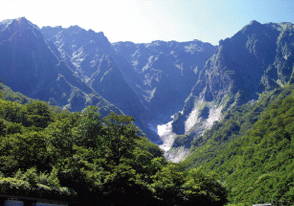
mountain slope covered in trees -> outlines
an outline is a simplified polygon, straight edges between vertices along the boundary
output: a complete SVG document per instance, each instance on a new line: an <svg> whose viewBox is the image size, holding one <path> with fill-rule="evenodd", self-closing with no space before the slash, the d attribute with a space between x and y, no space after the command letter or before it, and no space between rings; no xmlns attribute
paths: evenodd
<svg viewBox="0 0 294 206"><path fill-rule="evenodd" d="M294 100L293 85L291 85L262 96L258 102L243 105L234 107L220 122L214 124L212 128L204 133L202 137L192 141L191 154L183 161L182 166L185 168L193 168L201 166L216 172L221 175L222 181L226 183L230 191L230 202L248 204L272 202L276 205L292 205L293 203L293 146L293 116Z"/></svg>
<svg viewBox="0 0 294 206"><path fill-rule="evenodd" d="M97 203L105 205L169 205L180 204L191 205L196 202L202 205L224 205L227 201L227 190L217 181L218 177L213 173L208 173L202 169L192 170L188 172L181 171L178 165L167 162L158 146L150 142L147 138L138 136L138 129L133 123L134 119L128 116L112 113L102 119L97 107L93 106L87 107L84 112L71 113L67 111L52 112L47 103L34 100L26 104L8 101L0 99L0 195L25 196L29 198L37 198L66 201L73 205L97 205ZM18 94L9 93L9 97L14 96L17 101Z"/></svg>

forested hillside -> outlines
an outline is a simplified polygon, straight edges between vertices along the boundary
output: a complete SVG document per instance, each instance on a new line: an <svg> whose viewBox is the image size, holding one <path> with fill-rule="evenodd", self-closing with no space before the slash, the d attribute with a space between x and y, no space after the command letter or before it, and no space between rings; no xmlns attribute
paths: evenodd
<svg viewBox="0 0 294 206"><path fill-rule="evenodd" d="M256 203L273 203L276 205L293 205L294 193L294 187L293 183L294 179L293 145L294 133L293 121L294 115L294 98L293 85L263 95L256 103L250 102L244 105L235 107L225 116L223 120L214 124L211 130L206 131L202 136L192 142L191 155L186 158L182 165L184 168L196 168L201 166L217 173L222 177L222 181L226 184L230 192L229 198L231 203L241 203L246 205L250 205Z"/></svg>
<svg viewBox="0 0 294 206"><path fill-rule="evenodd" d="M214 173L208 172L202 168L194 169L188 172L182 171L179 165L167 162L158 146L150 142L147 138L138 136L138 129L133 123L134 119L129 116L120 115L113 113L101 119L98 108L94 106L89 106L82 112L71 113L67 110L63 110L53 107L54 113L50 108L47 103L30 99L18 93L14 93L8 88L2 85L1 89L0 110L0 195L22 196L67 201L72 205L97 205L97 203L105 205L173 205L177 204L194 205L197 201L197 205L224 205L227 201L227 190L217 181L219 177ZM8 98L14 101L7 101L2 98Z"/></svg>

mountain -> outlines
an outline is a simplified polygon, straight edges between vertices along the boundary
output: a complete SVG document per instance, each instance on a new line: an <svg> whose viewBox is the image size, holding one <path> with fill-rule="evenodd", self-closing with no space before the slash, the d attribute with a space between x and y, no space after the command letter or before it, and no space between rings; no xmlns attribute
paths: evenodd
<svg viewBox="0 0 294 206"><path fill-rule="evenodd" d="M187 156L181 164L182 168L188 170L199 167L210 170L220 175L220 181L229 189L229 202L233 205L246 205L270 203L274 205L293 205L293 167L293 117L293 98L294 94L293 79L294 60L293 55L294 37L293 39L294 25L290 23L270 24L261 24L253 20L235 35L221 42L218 51L207 63L202 74L202 81L198 81L186 102L184 109L174 119L171 125L176 126L180 135L174 134L172 147L166 155L178 161L183 154ZM189 122L191 127L186 132L188 120L194 120L195 124ZM212 122L213 114L220 119L216 122ZM219 108L219 112L215 112L215 108Z"/></svg>
<svg viewBox="0 0 294 206"><path fill-rule="evenodd" d="M29 97L42 100L47 101L51 104L59 106L75 111L80 111L87 105L97 105L101 109L100 113L107 114L112 110L121 113L121 111L113 105L105 100L76 75L68 66L65 61L58 59L54 53L49 47L44 37L39 28L23 17L17 19L1 22L0 27L0 64L1 77L7 86L11 87L15 91L20 92Z"/></svg>
<svg viewBox="0 0 294 206"><path fill-rule="evenodd" d="M185 105L181 112L176 113L173 120L168 124L172 125L172 131L168 130L165 135L176 140L168 140L170 147L173 141L175 147L172 151L171 158L177 159L177 155L188 154L189 148L189 142L201 136L205 130L211 127L215 121L219 121L234 105L241 105L250 101L257 101L262 93L271 91L293 82L293 64L294 62L293 51L294 40L293 35L294 29L292 23L284 23L276 24L272 23L266 24L261 24L256 21L252 21L233 36L221 41L216 53L207 61L204 68L200 73L199 79L193 88L189 96L185 102ZM175 150L182 151L177 154Z"/></svg>
<svg viewBox="0 0 294 206"><path fill-rule="evenodd" d="M87 31L77 26L67 28L57 27L44 27L40 29L25 19L21 19L4 21L0 23L1 35L0 54L1 66L1 78L15 91L19 91L33 98L38 98L74 111L82 110L87 105L94 104L107 110L121 110L124 114L133 116L136 120L136 125L140 127L153 142L162 143L161 148L167 151L166 155L170 160L179 161L187 156L192 141L202 136L206 130L212 127L215 121L219 121L235 106L239 106L251 101L257 101L262 94L282 87L293 82L293 23L276 23L262 24L256 21L251 22L230 38L220 41L220 45L216 46L196 40L188 42L165 41L156 41L138 44L130 42L122 42L110 43L102 32Z"/></svg>
<svg viewBox="0 0 294 206"><path fill-rule="evenodd" d="M137 124L149 137L153 141L159 143L160 141L157 136L157 125L168 119L183 106L184 101L197 81L198 76L206 61L213 53L217 47L196 40L191 42L170 42L156 41L149 44L135 44L131 42L119 42L111 44L109 42L102 32L96 33L91 30L87 31L77 26L67 28L57 27L53 28L44 26L41 30L54 51L57 47L56 53L58 58L64 60L72 69L78 75L92 88L107 100L120 108L125 114L133 116L136 120Z"/></svg>
<svg viewBox="0 0 294 206"><path fill-rule="evenodd" d="M204 169L211 170L220 175L220 180L230 191L229 199L231 203L249 204L271 202L276 205L292 205L293 201L293 130L294 37L294 25L290 23L275 23L261 24L255 20L251 22L230 38L220 41L218 47L196 40L188 42L165 41L154 41L150 43L138 44L127 42L110 43L102 32L87 31L77 26L68 28L56 27L44 27L40 29L24 18L0 22L0 78L14 91L20 92L31 98L37 98L73 111L80 111L88 105L98 105L103 116L111 111L132 116L136 119L136 123L147 135L150 140L159 144L168 160L182 163L175 164L179 171L192 169L200 166ZM24 104L32 100L13 94L6 88L5 98Z"/></svg>
<svg viewBox="0 0 294 206"><path fill-rule="evenodd" d="M111 44L102 32L87 31L77 26L67 28L57 27L45 27L41 29L24 18L19 18L1 22L1 45L0 49L1 71L1 77L7 85L15 91L20 92L29 97L47 101L51 104L74 111L79 111L92 104L97 105L103 114L112 110L132 116L136 119L136 123L153 142L161 143L157 133L157 125L162 123L181 108L192 87L197 81L199 74L208 58L212 55L217 47L196 40L191 42L170 42L156 41L149 44L136 44L129 42L120 42Z"/></svg>

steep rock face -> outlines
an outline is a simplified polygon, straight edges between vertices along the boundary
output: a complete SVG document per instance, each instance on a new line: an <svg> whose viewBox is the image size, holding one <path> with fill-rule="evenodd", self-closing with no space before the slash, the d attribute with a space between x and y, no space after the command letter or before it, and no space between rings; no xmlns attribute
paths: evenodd
<svg viewBox="0 0 294 206"><path fill-rule="evenodd" d="M152 131L148 128L148 122L152 120L152 115L149 114L136 94L129 85L126 81L117 65L115 63L111 56L105 56L104 60L100 62L97 70L92 76L92 77L88 82L88 84L107 100L113 103L120 108L127 114L135 118L137 124L146 134L153 142L159 142L159 140L156 132Z"/></svg>
<svg viewBox="0 0 294 206"><path fill-rule="evenodd" d="M190 135L188 142L202 134L198 131L204 131L202 126L198 122L198 117L204 108L209 115L205 118L202 118L202 123L207 125L204 129L210 128L211 124L207 124L212 111L221 109L222 113L214 112L218 118L216 120L221 118L221 115L235 105L240 105L252 100L257 100L259 96L262 92L269 91L282 86L292 81L293 77L293 65L294 61L293 56L293 47L294 43L293 34L294 30L293 24L288 23L274 24L261 24L253 20L246 26L232 37L221 41L217 51L207 62L204 68L201 72L198 82L194 86L190 95L186 102L183 110L175 115L173 122L174 133Z"/></svg>
<svg viewBox="0 0 294 206"><path fill-rule="evenodd" d="M93 103L90 96L94 99L99 99L99 101L95 100L95 104L103 105L102 113L104 112L109 113L110 109L119 112L121 112L111 104L102 98L88 86L76 75L71 70L64 61L60 61L49 47L44 37L39 28L24 18L18 18L20 19L8 20L0 23L0 33L0 68L1 72L0 76L9 87L30 97L50 102L52 104L67 108L73 111L79 111L91 103Z"/></svg>
<svg viewBox="0 0 294 206"><path fill-rule="evenodd" d="M43 27L41 30L44 35L49 42L53 45L54 44L58 51L61 58L66 61L68 65L70 65L72 69L85 79L88 80L96 70L95 71L95 66L104 55L111 53L111 46L108 40L102 32L97 33L92 30L87 31L77 26L72 26L66 29L60 27Z"/></svg>
<svg viewBox="0 0 294 206"><path fill-rule="evenodd" d="M234 96L239 92L237 104L242 104L249 100L258 98L258 94L266 90L271 90L288 82L291 76L293 59L291 59L291 49L293 52L293 38L288 38L293 31L293 25L281 24L263 24L253 21L233 36L233 37L220 42L218 51L208 62L201 76L204 81L198 82L194 87L192 94L208 101L215 100L218 104L225 100L224 96L230 94ZM229 100L227 106L231 105Z"/></svg>
<svg viewBox="0 0 294 206"><path fill-rule="evenodd" d="M279 32L267 25L263 25L253 20L249 25L246 26L230 39L220 42L220 49L215 59L211 64L210 68L207 69L207 74L202 74L210 79L205 86L207 89L204 97L208 100L215 99L220 102L223 99L224 95L230 93L234 95L239 91L241 92L240 97L240 103L244 103L250 99L258 99L257 93L260 93L264 91L264 85L260 84L261 79L267 67L274 62L277 47L276 43ZM198 90L192 91L197 95L198 91L204 89L196 85ZM213 91L217 91L218 88L218 94L214 94Z"/></svg>
<svg viewBox="0 0 294 206"><path fill-rule="evenodd" d="M114 53L108 40L102 32L96 33L91 30L87 31L77 26L73 26L66 29L58 27L52 28L43 26L42 31L49 41L57 47L60 54L60 58L66 61L77 74L86 81L96 91L109 101L117 105L124 110L126 114L137 116L132 110L128 109L129 105L136 103L136 106L140 109L145 109L142 106L135 93L132 94L132 90L122 75L118 67L113 60ZM132 98L132 100L128 99Z"/></svg>
<svg viewBox="0 0 294 206"><path fill-rule="evenodd" d="M110 110L121 112L108 102L116 104L125 114L135 117L138 126L155 142L160 142L156 135L158 132L163 141L162 148L167 151L172 148L167 154L171 159L178 160L185 157L188 153L190 142L199 136L216 121L220 120L222 115L235 105L240 105L252 100L257 100L262 92L269 91L294 82L293 68L294 58L294 26L290 23L272 24L261 24L255 21L251 22L232 37L220 41L219 48L196 40L190 42L156 41L146 44L137 44L130 42L119 42L111 44L102 32L97 33L91 30L87 31L77 26L65 29L61 27L44 27L40 29L24 18L0 22L0 76L13 90L21 92L30 97L41 99L74 111L79 111L87 105L99 105L101 114Z"/></svg>
<svg viewBox="0 0 294 206"><path fill-rule="evenodd" d="M183 103L189 94L193 85L197 82L199 73L207 60L215 51L217 47L213 46L210 44L195 40L190 42L180 42L172 41L168 42L160 41L155 41L148 44L135 44L131 42L122 42L114 43L113 47L117 54L124 57L127 61L139 79L134 81L136 83L130 84L130 85L140 98L143 103L151 112L155 114L155 119L160 120L166 120L183 106ZM122 67L121 69L125 76L131 76L131 72Z"/></svg>

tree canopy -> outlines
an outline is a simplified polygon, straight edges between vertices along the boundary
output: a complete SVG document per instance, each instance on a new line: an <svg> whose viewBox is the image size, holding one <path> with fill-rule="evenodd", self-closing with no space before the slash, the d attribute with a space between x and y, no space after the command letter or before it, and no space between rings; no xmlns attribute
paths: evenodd
<svg viewBox="0 0 294 206"><path fill-rule="evenodd" d="M73 202L79 205L95 205L99 204L108 205L168 205L172 204L183 205L198 201L197 197L206 197L207 202L216 203L220 205L226 204L227 194L223 186L217 181L217 177L201 170L202 179L190 172L185 172L180 169L179 165L167 162L158 146L152 143L145 137L140 137L138 128L133 124L134 120L132 117L113 113L102 118L96 106L89 106L82 112L71 113L66 110L58 113L52 111L52 108L46 102L34 101L24 104L0 99L0 194L25 196ZM200 189L195 190L195 183Z"/></svg>

